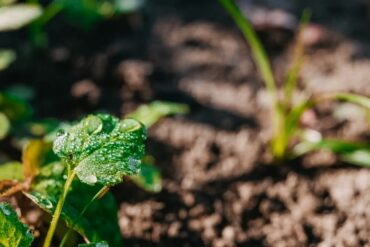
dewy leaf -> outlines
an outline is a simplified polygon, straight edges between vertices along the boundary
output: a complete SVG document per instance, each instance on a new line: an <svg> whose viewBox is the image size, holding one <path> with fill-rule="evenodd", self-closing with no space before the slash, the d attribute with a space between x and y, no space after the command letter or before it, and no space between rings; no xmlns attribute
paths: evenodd
<svg viewBox="0 0 370 247"><path fill-rule="evenodd" d="M91 242L107 241L110 246L122 246L122 241L118 224L117 211L116 202L112 194L108 192L100 199L94 202L80 219L77 223L76 221L85 205L91 200L101 187L97 186L90 186L82 183L78 180L75 180L70 191L63 207L61 217L68 225ZM45 211L51 214L54 212L58 199L63 187L63 166L59 163L54 163L41 168L40 175L34 180L34 185L31 191L24 194L28 197Z"/></svg>
<svg viewBox="0 0 370 247"><path fill-rule="evenodd" d="M96 242L84 244L79 244L78 247L109 247L108 243L104 241L100 242Z"/></svg>
<svg viewBox="0 0 370 247"><path fill-rule="evenodd" d="M182 104L160 101L156 101L150 104L140 106L137 110L129 114L128 117L135 119L139 121L145 125L148 129L150 127L162 118L162 117L173 114L186 114L189 110L188 106L184 104Z"/></svg>
<svg viewBox="0 0 370 247"><path fill-rule="evenodd" d="M0 203L0 246L5 247L29 247L33 241L33 237L31 232L28 227L28 226L20 222L15 211L7 204L3 203Z"/></svg>
<svg viewBox="0 0 370 247"><path fill-rule="evenodd" d="M6 31L15 30L20 28L26 25L34 20L40 16L43 10L37 5L33 4L15 4L15 5L0 7L0 31Z"/></svg>
<svg viewBox="0 0 370 247"><path fill-rule="evenodd" d="M14 180L21 181L24 179L23 172L23 167L21 163L16 161L12 162L10 162L0 165L0 180Z"/></svg>
<svg viewBox="0 0 370 247"><path fill-rule="evenodd" d="M80 123L73 126L66 131L61 131L54 142L54 152L72 168L82 182L92 185L97 183L102 185L111 186L121 182L124 175L132 175L137 174L140 170L141 159L144 154L144 141L146 138L146 129L142 124L133 119L120 120L109 115L103 114L97 115L90 115L81 120Z"/></svg>

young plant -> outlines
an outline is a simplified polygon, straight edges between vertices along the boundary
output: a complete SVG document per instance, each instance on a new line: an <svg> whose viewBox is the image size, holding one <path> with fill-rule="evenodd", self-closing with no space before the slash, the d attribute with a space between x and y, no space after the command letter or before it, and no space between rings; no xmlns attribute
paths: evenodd
<svg viewBox="0 0 370 247"><path fill-rule="evenodd" d="M116 204L113 195L109 191L110 187L121 182L124 176L128 177L139 186L150 192L158 192L161 188L161 177L159 172L153 165L153 158L146 156L142 157L144 153L144 142L146 135L145 126L137 121L142 119L148 127L164 116L177 113L184 113L188 108L184 105L158 101L151 104L139 107L137 111L130 114L137 119L129 119L119 120L109 115L89 115L76 124L62 124L62 130L52 132L43 139L28 140L23 148L22 162L10 162L0 166L0 198L8 196L20 191L41 208L53 216L48 233L45 239L44 246L50 246L55 231L59 227L59 232L64 231L64 235L59 238L61 246L75 246L76 232L80 234L90 244L80 246L122 246L122 241L118 224ZM59 218L63 219L69 229L65 231L60 223ZM6 231L1 229L1 225L7 223L0 218L0 236ZM13 247L18 246L10 244L5 246ZM144 121L149 118L153 121ZM144 108L146 113L142 115Z"/></svg>
<svg viewBox="0 0 370 247"><path fill-rule="evenodd" d="M92 203L106 193L110 187L122 182L123 176L129 176L138 174L140 170L141 160L144 154L144 142L146 138L146 128L136 120L130 119L120 120L109 115L100 114L88 116L66 130L60 130L53 144L54 156L49 148L40 141L31 142L24 150L24 180L19 186L29 198L46 211L54 215L44 242L44 247L50 247L61 214L68 226L78 232L91 242L107 240L113 246L121 246L121 241L117 224L117 218L115 204L112 196L104 197L104 201L99 204ZM110 227L98 225L108 220L113 218L113 222L106 222ZM43 160L48 160L47 164L43 164ZM27 187L32 187L28 191Z"/></svg>
<svg viewBox="0 0 370 247"><path fill-rule="evenodd" d="M266 53L251 24L238 7L233 0L219 0L222 5L234 20L237 25L240 29L249 44L255 61L270 97L272 106L272 116L273 132L271 142L271 152L274 158L274 161L278 163L291 157L294 155L290 147L296 137L300 137L301 130L299 125L299 121L303 113L309 108L313 107L320 102L324 100L342 100L354 103L364 107L368 110L370 109L370 99L366 97L358 95L345 93L335 93L310 97L305 99L299 103L294 104L293 99L293 93L296 89L297 81L299 72L304 59L304 47L301 39L304 28L309 19L309 14L306 10L303 15L296 42L293 53L292 65L288 72L282 88L282 98L280 96L269 60ZM324 146L329 149L334 145L316 145L310 144L310 150L317 149ZM370 165L370 159L368 159L366 164ZM338 149L332 151L339 153ZM304 142L303 138L301 141Z"/></svg>

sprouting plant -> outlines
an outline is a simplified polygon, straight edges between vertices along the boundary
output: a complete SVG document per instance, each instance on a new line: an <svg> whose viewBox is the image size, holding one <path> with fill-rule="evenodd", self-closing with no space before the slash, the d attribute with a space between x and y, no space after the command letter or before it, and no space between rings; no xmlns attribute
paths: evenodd
<svg viewBox="0 0 370 247"><path fill-rule="evenodd" d="M55 230L62 227L59 218L63 219L69 229L64 231L64 236L59 238L60 246L75 246L76 233L80 234L89 243L81 246L122 246L122 241L118 224L116 203L109 187L121 182L124 176L129 178L140 187L151 192L158 192L161 188L161 177L159 172L153 165L153 158L144 155L144 141L146 137L146 128L138 120L143 120L148 128L163 116L176 113L185 113L187 107L184 105L158 101L151 104L139 107L137 111L130 114L134 118L128 118L121 120L106 114L90 115L75 124L62 124L60 130L52 132L42 139L31 139L26 142L22 151L22 162L9 162L0 166L0 198L8 196L20 191L46 212L53 215L49 230L45 239L44 246L50 246ZM6 222L0 216L0 236L5 232L1 227ZM16 247L17 244L2 244L7 247ZM19 231L20 236L28 236ZM148 123L145 119L152 119Z"/></svg>
<svg viewBox="0 0 370 247"><path fill-rule="evenodd" d="M251 24L238 7L233 0L219 0L222 5L231 16L245 37L249 44L255 61L270 97L272 106L272 116L273 132L271 142L271 152L276 162L280 162L293 156L296 149L290 149L294 139L297 137L301 138L301 143L307 143L302 134L303 132L299 125L299 121L303 113L309 108L313 107L324 100L338 100L347 101L362 106L369 111L370 108L370 99L364 96L347 93L333 93L329 94L312 96L305 99L298 103L294 104L293 99L293 93L296 89L298 76L300 69L304 59L304 46L301 39L301 35L310 16L309 12L305 11L303 15L296 42L293 53L291 68L289 69L283 84L282 93L279 92L268 57ZM370 149L368 145L340 141L346 145L341 145L335 140L328 141L321 140L304 145L301 144L299 149L301 154L308 151L323 148L329 149L337 153L345 153L348 161L357 164L364 164L364 158L359 163L357 159L366 157L365 162L370 167ZM357 150L355 147L361 147L361 155L348 155ZM345 148L342 149L338 147L347 147L353 145L351 149ZM348 157L357 158L351 161Z"/></svg>

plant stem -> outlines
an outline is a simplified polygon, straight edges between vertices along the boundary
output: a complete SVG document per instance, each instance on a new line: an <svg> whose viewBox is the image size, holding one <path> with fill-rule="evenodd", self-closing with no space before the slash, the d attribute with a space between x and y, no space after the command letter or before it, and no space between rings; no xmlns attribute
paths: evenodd
<svg viewBox="0 0 370 247"><path fill-rule="evenodd" d="M104 186L96 193L92 199L88 202L80 213L77 218L74 222L69 228L67 232L64 236L59 246L59 247L63 247L67 241L69 237L72 232L74 226L78 223L81 218L92 204L95 200L99 199L105 195L105 194L109 189L109 187L105 186Z"/></svg>
<svg viewBox="0 0 370 247"><path fill-rule="evenodd" d="M284 156L286 147L285 142L285 136L284 132L285 126L285 119L284 115L285 111L279 101L278 96L276 83L268 56L251 24L236 4L234 0L219 0L219 1L235 22L241 31L250 46L254 59L271 99L272 108L273 136L271 146L272 152L274 157L280 159Z"/></svg>
<svg viewBox="0 0 370 247"><path fill-rule="evenodd" d="M72 170L72 173L69 168L68 171L68 176L66 182L65 181L63 192L59 199L58 203L54 212L50 226L46 237L44 242L43 247L50 247L51 245L52 239L57 226L60 215L62 211L62 209L70 187L74 178L75 174Z"/></svg>

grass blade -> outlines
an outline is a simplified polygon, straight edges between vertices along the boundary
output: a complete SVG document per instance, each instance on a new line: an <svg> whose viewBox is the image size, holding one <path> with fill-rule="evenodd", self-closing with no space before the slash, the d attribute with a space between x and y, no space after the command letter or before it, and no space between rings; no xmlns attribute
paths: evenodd
<svg viewBox="0 0 370 247"><path fill-rule="evenodd" d="M370 109L370 98L368 97L350 93L336 93L331 96L331 97L336 99L339 100L345 101L356 104L365 108Z"/></svg>
<svg viewBox="0 0 370 247"><path fill-rule="evenodd" d="M256 63L259 69L267 88L274 100L274 104L277 101L276 96L276 85L270 63L265 51L261 43L252 27L251 23L248 20L242 13L239 7L235 4L234 0L219 0L219 1L227 12L229 13L241 31L248 42L250 46Z"/></svg>

